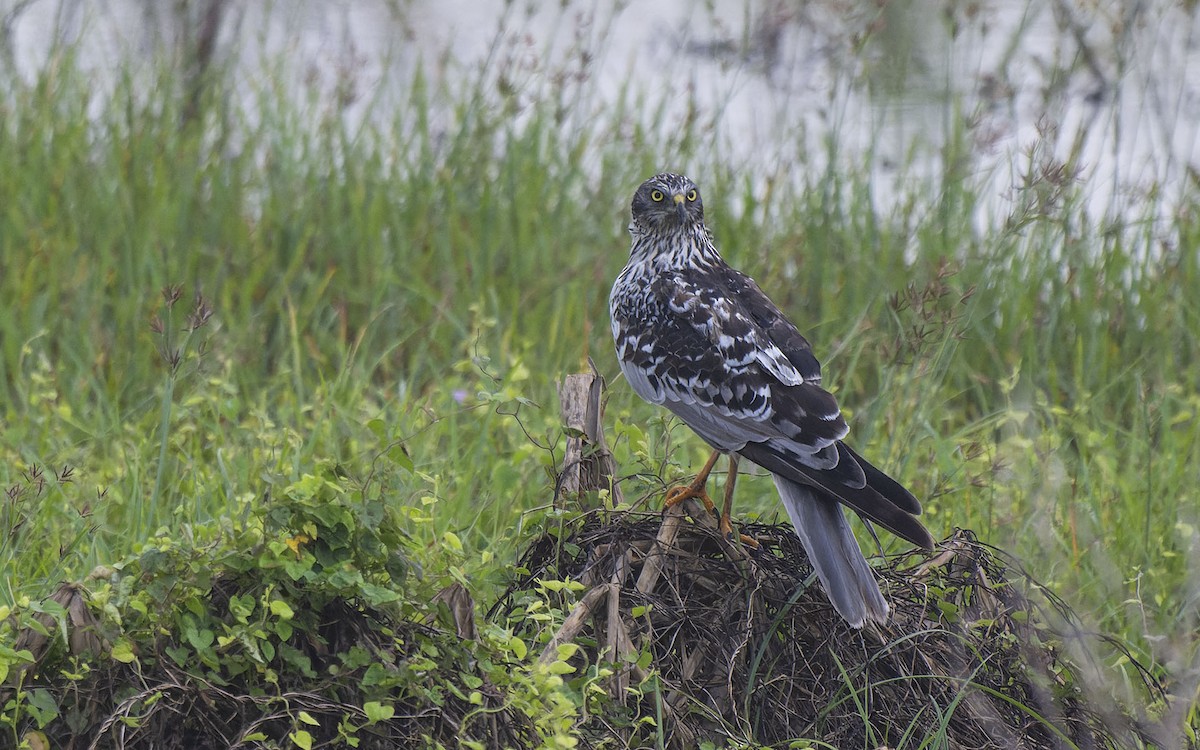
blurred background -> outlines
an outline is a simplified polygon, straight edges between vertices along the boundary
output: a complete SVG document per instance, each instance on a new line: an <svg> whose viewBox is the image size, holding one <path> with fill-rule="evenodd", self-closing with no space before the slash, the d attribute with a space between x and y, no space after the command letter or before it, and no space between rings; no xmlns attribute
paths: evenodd
<svg viewBox="0 0 1200 750"><path fill-rule="evenodd" d="M972 159L970 174L990 187L989 214L1005 211L1005 199L1033 147L1046 159L1068 162L1090 183L1089 211L1121 210L1149 190L1177 195L1195 164L1198 118L1196 24L1192 3L1152 0L1131 3L913 0L862 2L843 0L748 2L744 0L540 3L455 1L299 2L21 0L6 3L2 20L4 62L30 82L68 47L102 99L126 76L149 75L168 60L192 76L217 67L233 83L230 106L252 112L264 88L285 96L314 116L336 112L349 128L391 125L405 106L415 74L434 89L466 89L487 78L495 104L518 92L517 108L547 96L571 97L568 115L578 122L636 100L652 105L631 118L666 135L697 120L714 128L715 157L747 168L761 184L796 176L795 164L820 168L832 133L853 164L869 155L881 201L895 200L897 174L933 175L950 138L965 137L963 156ZM437 101L438 126L451 127L449 102Z"/></svg>

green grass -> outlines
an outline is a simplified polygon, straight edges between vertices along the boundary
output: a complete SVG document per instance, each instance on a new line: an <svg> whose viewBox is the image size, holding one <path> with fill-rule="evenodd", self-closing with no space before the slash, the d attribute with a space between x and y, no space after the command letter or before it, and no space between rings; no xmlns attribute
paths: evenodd
<svg viewBox="0 0 1200 750"><path fill-rule="evenodd" d="M811 172L803 191L780 187L756 199L749 176L714 154L715 137L700 121L666 142L631 114L652 103L633 101L599 117L575 110L562 128L556 97L535 98L514 126L515 98L492 105L474 91L429 90L418 76L409 101L386 126L346 130L336 112L316 117L265 91L252 118L215 77L198 120L183 122L183 83L165 68L151 87L130 78L99 100L67 54L31 85L5 80L0 118L0 485L10 491L0 514L0 602L11 605L139 550L157 535L187 539L330 463L400 509L432 588L452 575L470 575L477 601L490 602L522 544L554 519L551 469L563 451L553 382L593 358L611 383L607 425L631 498L681 476L702 459L699 440L634 397L616 375L604 300L627 254L627 202L638 182L661 167L684 164L701 185L717 240L730 261L751 273L809 335L852 422L854 442L923 497L935 536L963 526L1012 553L1098 630L1130 642L1142 658L1185 686L1195 662L1200 432L1200 215L1186 207L1171 222L1090 220L1080 206L1083 187L1036 170L1017 183L1012 215L984 233L974 228L978 185L951 165L933 182L914 183L894 214L877 214L865 166L848 165L831 140L832 169ZM738 485L741 514L779 517L769 481L753 477ZM213 308L212 319L186 334L196 292ZM452 105L453 127L433 125L435 105ZM449 531L465 546L452 560L440 549ZM172 307L161 292L171 284L182 290ZM943 163L965 163L952 143Z"/></svg>

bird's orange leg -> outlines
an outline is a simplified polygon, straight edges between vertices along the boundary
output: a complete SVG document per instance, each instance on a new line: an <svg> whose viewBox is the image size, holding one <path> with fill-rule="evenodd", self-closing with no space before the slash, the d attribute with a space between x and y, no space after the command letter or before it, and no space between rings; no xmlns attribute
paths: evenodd
<svg viewBox="0 0 1200 750"><path fill-rule="evenodd" d="M724 501L718 527L719 531L726 539L733 540L734 536L734 530L731 520L732 503L737 474L738 457L731 453L728 474L724 492ZM737 534L743 543L755 548L759 547L758 541L752 537L744 534Z"/></svg>
<svg viewBox="0 0 1200 750"><path fill-rule="evenodd" d="M687 485L673 487L666 494L664 501L664 507L669 508L690 499L699 499L709 511L715 513L715 506L705 491L705 484L721 452L714 450L704 466L693 481Z"/></svg>
<svg viewBox="0 0 1200 750"><path fill-rule="evenodd" d="M729 469L725 486L723 507L718 528L720 533L728 539L732 539L733 529L731 518L732 503L737 473L737 456L730 453Z"/></svg>

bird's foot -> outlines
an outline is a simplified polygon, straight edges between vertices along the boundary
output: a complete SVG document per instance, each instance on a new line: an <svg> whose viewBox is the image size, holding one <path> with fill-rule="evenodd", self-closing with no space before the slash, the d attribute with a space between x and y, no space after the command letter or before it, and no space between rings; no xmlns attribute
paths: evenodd
<svg viewBox="0 0 1200 750"><path fill-rule="evenodd" d="M718 524L718 530L721 536L732 543L736 537L743 544L757 550L760 546L758 540L748 535L736 532L729 517L723 514Z"/></svg>
<svg viewBox="0 0 1200 750"><path fill-rule="evenodd" d="M710 513L716 513L715 505L706 493L704 485L693 484L677 486L668 490L664 498L664 508L670 508L691 499L699 499Z"/></svg>
<svg viewBox="0 0 1200 750"><path fill-rule="evenodd" d="M699 499L710 513L716 514L716 507L705 491L707 479L721 452L714 450L701 470L690 484L673 488L665 494L665 507L670 508L690 499Z"/></svg>

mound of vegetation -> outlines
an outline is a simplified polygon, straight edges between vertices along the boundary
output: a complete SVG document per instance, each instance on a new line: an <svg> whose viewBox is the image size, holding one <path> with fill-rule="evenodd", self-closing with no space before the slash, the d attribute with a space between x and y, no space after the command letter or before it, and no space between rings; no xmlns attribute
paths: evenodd
<svg viewBox="0 0 1200 750"><path fill-rule="evenodd" d="M189 748L346 746L372 748L431 746L520 747L535 745L561 713L543 700L555 698L542 684L552 673L511 670L505 662L509 641L474 636L470 600L457 587L420 599L403 536L384 501L369 499L331 468L293 484L279 497L256 501L243 520L187 531L177 540L162 535L117 566L96 569L84 585L65 584L46 602L24 602L4 618L5 670L3 721L14 738L32 748Z"/></svg>
<svg viewBox="0 0 1200 750"><path fill-rule="evenodd" d="M582 583L578 603L550 645L573 642L583 646L576 659L617 664L607 684L612 710L592 718L585 727L599 746L615 739L617 746L697 747L699 743L747 739L777 747L804 736L824 747L1084 748L1136 746L1149 741L1147 730L1128 717L1089 707L1081 685L1082 675L1059 654L1065 636L1052 631L1024 593L1031 582L1011 571L969 531L956 531L929 560L908 555L890 559L879 571L894 612L884 629L851 630L823 596L797 537L789 525L749 525L741 528L760 542L758 550L729 543L715 531L715 521L694 503L690 517L679 507L664 515L589 514L563 534L549 535L528 549L522 567L530 572L495 608L502 613L521 610L538 580L569 579ZM1161 696L1161 687L1142 669L1145 691ZM1058 622L1069 612L1054 602Z"/></svg>

